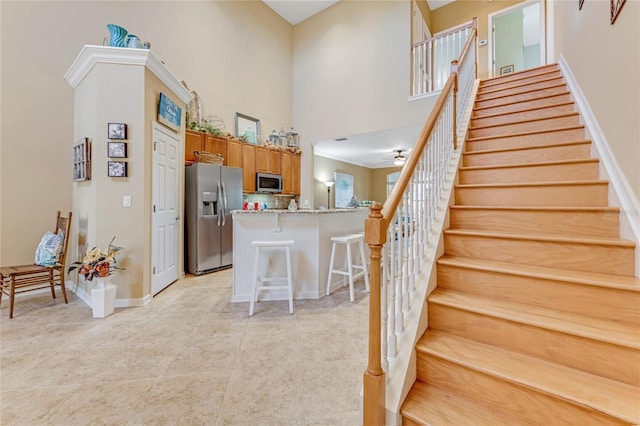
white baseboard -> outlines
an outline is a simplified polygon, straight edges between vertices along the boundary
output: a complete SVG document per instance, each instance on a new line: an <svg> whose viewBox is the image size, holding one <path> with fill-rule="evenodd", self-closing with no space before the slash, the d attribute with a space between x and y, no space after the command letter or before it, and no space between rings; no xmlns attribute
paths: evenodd
<svg viewBox="0 0 640 426"><path fill-rule="evenodd" d="M589 137L593 142L593 155L599 158L602 166L601 171L610 182L609 205L620 208L620 237L635 242L637 246L635 252L635 275L640 278L640 205L627 179L622 173L605 136L600 127L586 97L577 82L565 58L560 54L559 66L566 81L583 120Z"/></svg>
<svg viewBox="0 0 640 426"><path fill-rule="evenodd" d="M87 291L86 287L75 283L75 282L68 280L66 282L66 288L74 293L78 297L86 304L90 307L92 306L91 297L90 291ZM147 295L142 298L130 299L116 299L114 303L114 308L120 308L135 307L144 306L152 300L152 295Z"/></svg>

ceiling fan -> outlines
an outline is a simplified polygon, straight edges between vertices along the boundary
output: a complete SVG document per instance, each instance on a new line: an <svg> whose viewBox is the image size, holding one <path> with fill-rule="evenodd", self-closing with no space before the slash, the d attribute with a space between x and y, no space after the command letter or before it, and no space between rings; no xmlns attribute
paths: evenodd
<svg viewBox="0 0 640 426"><path fill-rule="evenodd" d="M394 158L394 165L398 166L402 166L405 164L406 160L406 156L402 155L402 152L405 150L396 150L394 151L398 153L397 154Z"/></svg>

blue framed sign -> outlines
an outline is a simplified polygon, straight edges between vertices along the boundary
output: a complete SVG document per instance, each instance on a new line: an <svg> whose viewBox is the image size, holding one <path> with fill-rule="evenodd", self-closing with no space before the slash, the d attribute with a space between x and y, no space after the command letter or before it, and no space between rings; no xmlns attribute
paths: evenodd
<svg viewBox="0 0 640 426"><path fill-rule="evenodd" d="M158 109L158 121L163 124L175 131L178 132L181 126L181 114L182 110L179 106L163 93L160 93L160 99Z"/></svg>

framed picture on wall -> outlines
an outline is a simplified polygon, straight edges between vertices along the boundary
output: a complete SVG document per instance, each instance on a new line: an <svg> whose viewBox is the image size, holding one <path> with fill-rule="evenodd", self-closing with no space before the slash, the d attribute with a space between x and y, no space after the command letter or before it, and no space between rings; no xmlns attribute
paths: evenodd
<svg viewBox="0 0 640 426"><path fill-rule="evenodd" d="M611 24L613 24L621 10L626 0L610 0L611 16Z"/></svg>
<svg viewBox="0 0 640 426"><path fill-rule="evenodd" d="M127 139L127 125L123 123L108 123L108 139L123 140Z"/></svg>
<svg viewBox="0 0 640 426"><path fill-rule="evenodd" d="M121 161L108 161L108 177L128 177L127 170L127 162Z"/></svg>
<svg viewBox="0 0 640 426"><path fill-rule="evenodd" d="M82 181L87 181L91 179L91 145L88 138L82 138L77 144L73 146L72 155L73 170L72 173L72 179L77 182Z"/></svg>
<svg viewBox="0 0 640 426"><path fill-rule="evenodd" d="M108 157L113 158L127 158L127 144L124 142L108 142Z"/></svg>
<svg viewBox="0 0 640 426"><path fill-rule="evenodd" d="M515 72L514 71L514 65L510 65L502 67L499 70L499 74L502 75L503 75Z"/></svg>

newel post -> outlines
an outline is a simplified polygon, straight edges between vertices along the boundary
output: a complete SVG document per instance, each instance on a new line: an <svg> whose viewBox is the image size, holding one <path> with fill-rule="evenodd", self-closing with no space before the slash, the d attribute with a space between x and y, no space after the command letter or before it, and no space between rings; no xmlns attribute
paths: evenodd
<svg viewBox="0 0 640 426"><path fill-rule="evenodd" d="M386 225L381 211L383 207L380 203L374 202L370 207L371 213L365 221L365 240L370 250L370 284L369 317L368 364L363 379L363 424L367 426L377 425L381 426L385 424L385 374L381 367L381 273L380 269L381 261L381 251L386 239Z"/></svg>
<svg viewBox="0 0 640 426"><path fill-rule="evenodd" d="M457 102L458 80L458 60L452 60L450 70L454 77L453 100L453 147L455 151L457 148Z"/></svg>

